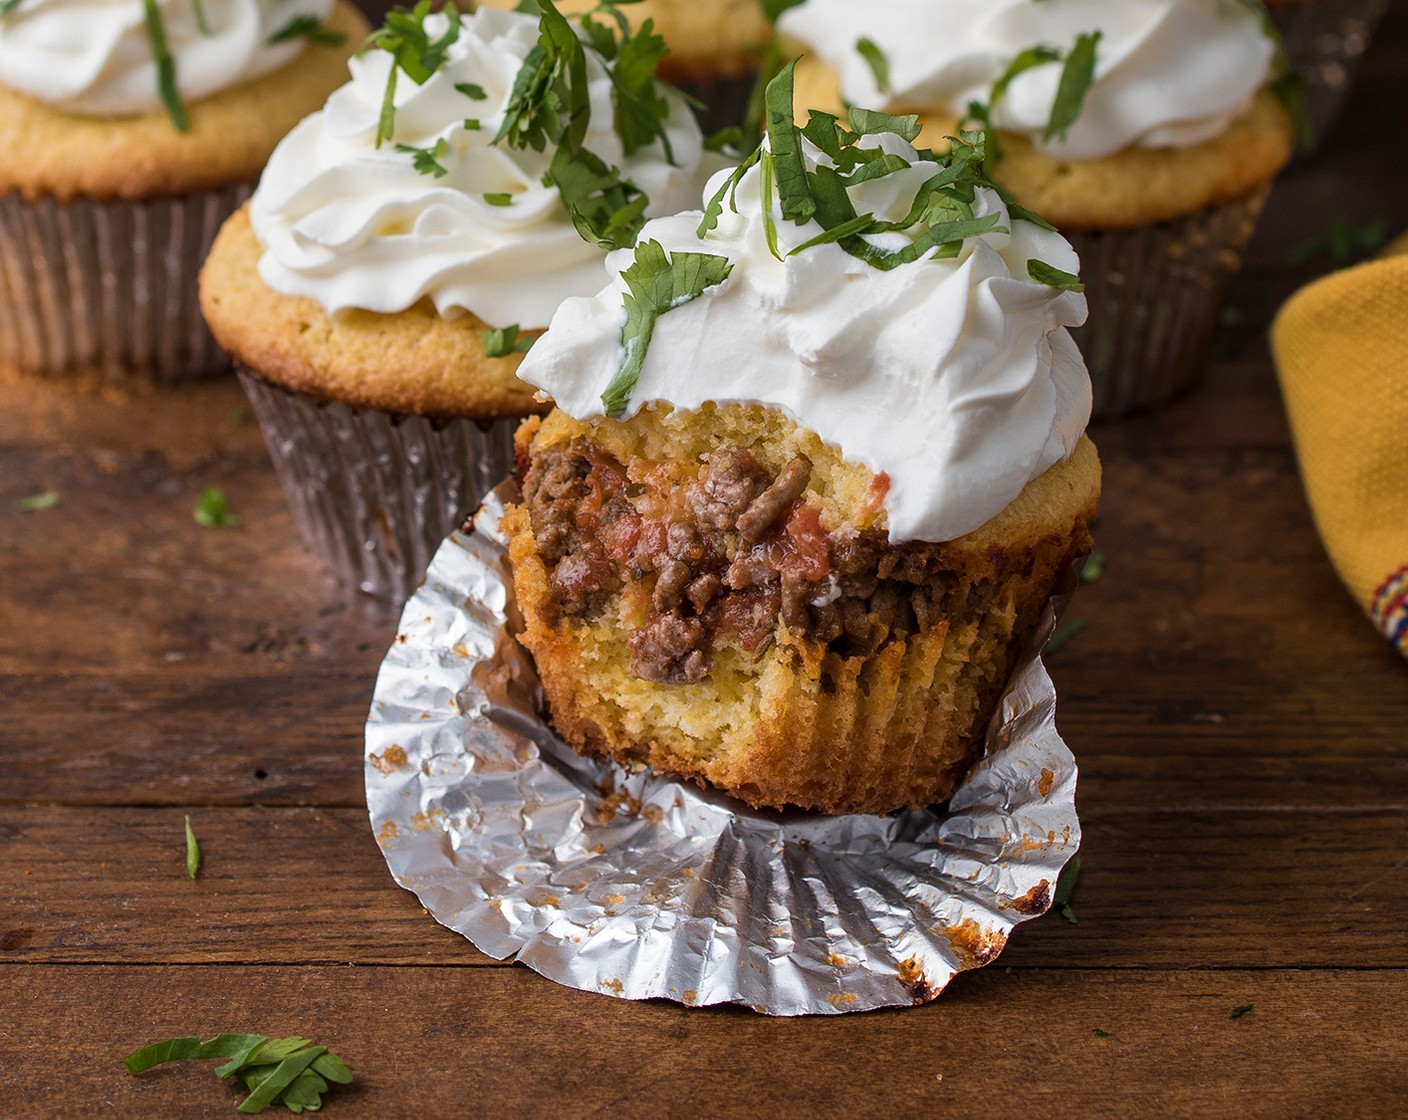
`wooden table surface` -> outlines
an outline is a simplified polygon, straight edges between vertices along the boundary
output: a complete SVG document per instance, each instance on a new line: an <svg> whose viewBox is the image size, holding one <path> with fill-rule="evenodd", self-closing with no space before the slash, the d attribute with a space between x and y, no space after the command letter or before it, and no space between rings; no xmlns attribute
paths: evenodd
<svg viewBox="0 0 1408 1120"><path fill-rule="evenodd" d="M32 383L5 383L0 432L0 1116L229 1116L237 1097L203 1065L172 1066L135 1080L120 1065L128 1050L175 1033L306 1033L345 1056L358 1080L326 1101L330 1117L854 1114L1284 1116L1402 1115L1408 1106L1401 1006L1408 988L1408 668L1381 643L1330 570L1308 516L1264 339L1274 308L1327 261L1289 268L1285 250L1324 229L1331 211L1408 226L1403 91L1408 74L1408 11L1396 5L1368 59L1346 123L1278 186L1201 393L1156 416L1096 429L1108 481L1098 540L1108 568L1071 608L1089 628L1052 657L1064 733L1080 761L1085 842L1074 926L1054 914L1020 927L996 965L958 978L935 1004L911 1010L798 1021L770 1020L747 1011L630 1003L561 988L524 968L492 961L434 922L390 877L367 825L360 740L376 668L395 632L396 613L336 586L302 549L260 439L234 383L139 395L81 395ZM241 524L218 531L196 525L191 510L208 485L223 487ZM184 876L183 817L190 815L206 856L198 883ZM61 494L56 509L22 514L20 499L46 489Z"/></svg>

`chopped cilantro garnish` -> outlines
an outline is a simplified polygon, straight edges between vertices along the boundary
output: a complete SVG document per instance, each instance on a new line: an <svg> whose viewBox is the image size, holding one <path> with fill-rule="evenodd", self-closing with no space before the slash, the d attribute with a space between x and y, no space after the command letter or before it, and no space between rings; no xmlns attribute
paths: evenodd
<svg viewBox="0 0 1408 1120"><path fill-rule="evenodd" d="M420 148L408 145L398 144L394 147L398 151L411 154L413 167L417 172L437 178L447 175L449 170L440 162L452 151L448 142L443 136L428 148Z"/></svg>
<svg viewBox="0 0 1408 1120"><path fill-rule="evenodd" d="M544 182L556 187L579 232L586 239L608 249L631 246L643 222L648 199L638 187L584 145L591 119L586 45L550 0L540 0L540 37L517 74L494 144L545 152L550 144L555 152ZM668 161L675 158L664 125L671 109L654 75L667 49L649 19L633 35L613 3L604 2L580 20L593 48L599 53L612 84L615 126L627 156L658 140ZM595 13L610 16L614 27L591 18Z"/></svg>
<svg viewBox="0 0 1408 1120"><path fill-rule="evenodd" d="M1028 273L1031 279L1049 286L1073 292L1082 292L1086 289L1078 276L1056 268L1042 261L1033 259L1028 261Z"/></svg>
<svg viewBox="0 0 1408 1120"><path fill-rule="evenodd" d="M877 44L867 37L860 37L855 44L855 50L868 65L875 79L877 87L881 93L888 93L890 89L890 75L888 58Z"/></svg>
<svg viewBox="0 0 1408 1120"><path fill-rule="evenodd" d="M1093 1036L1099 1038L1108 1038L1112 1037L1112 1033L1101 1028L1093 1028Z"/></svg>
<svg viewBox="0 0 1408 1120"><path fill-rule="evenodd" d="M515 353L528 353L535 341L535 336L521 334L517 323L501 328L484 331L483 342L486 356L493 358L503 357Z"/></svg>
<svg viewBox="0 0 1408 1120"><path fill-rule="evenodd" d="M188 814L185 818L186 864L187 875L191 880L195 880L198 876L201 864L201 854L199 844L190 821Z"/></svg>
<svg viewBox="0 0 1408 1120"><path fill-rule="evenodd" d="M1079 924L1071 904L1071 899L1079 877L1081 866L1081 857L1077 852L1063 868L1059 875L1053 897L1053 905L1067 922L1073 924Z"/></svg>
<svg viewBox="0 0 1408 1120"><path fill-rule="evenodd" d="M456 83L454 88L461 93L473 100L483 100L487 99L487 93L482 86L476 84L463 82Z"/></svg>
<svg viewBox="0 0 1408 1120"><path fill-rule="evenodd" d="M651 240L635 245L634 263L621 273L630 291L624 298L627 321L622 331L623 362L601 398L609 416L621 417L640 377L656 323L662 315L700 296L708 289L722 283L731 272L732 264L726 257L710 254L679 252L669 255L658 242Z"/></svg>
<svg viewBox="0 0 1408 1120"><path fill-rule="evenodd" d="M298 38L326 46L339 46L347 39L344 34L326 27L318 17L309 15L291 17L286 24L269 36L267 40L268 45L275 45Z"/></svg>
<svg viewBox="0 0 1408 1120"><path fill-rule="evenodd" d="M1098 581L1103 574L1107 559L1104 553L1097 551L1092 551L1087 557L1080 573L1080 582L1084 584L1092 584Z"/></svg>
<svg viewBox="0 0 1408 1120"><path fill-rule="evenodd" d="M513 195L508 192L492 192L483 194L483 198L486 203L492 206L499 207L506 207L511 205L513 201Z"/></svg>
<svg viewBox="0 0 1408 1120"><path fill-rule="evenodd" d="M208 23L203 6L203 0L192 0L192 5L197 25L198 31L203 35L209 35L213 32Z"/></svg>
<svg viewBox="0 0 1408 1120"><path fill-rule="evenodd" d="M294 1113L318 1110L331 1084L350 1084L353 1078L349 1067L326 1047L312 1045L308 1039L295 1036L277 1039L255 1034L221 1034L204 1042L194 1036L173 1038L138 1050L123 1060L130 1073L137 1075L164 1062L221 1058L228 1060L214 1071L222 1079L238 1076L250 1094L236 1109L243 1114L259 1113L277 1100Z"/></svg>
<svg viewBox="0 0 1408 1120"><path fill-rule="evenodd" d="M19 507L22 512L41 512L55 508L59 504L60 496L57 491L50 490L37 493L21 499Z"/></svg>
<svg viewBox="0 0 1408 1120"><path fill-rule="evenodd" d="M163 19L156 0L144 0L144 23L157 71L158 93L177 132L187 132L187 117L177 89L175 61L168 47Z"/></svg>
<svg viewBox="0 0 1408 1120"><path fill-rule="evenodd" d="M193 519L203 527L210 528L233 526L239 524L239 518L232 513L225 496L220 488L211 486L204 491L200 500L193 511Z"/></svg>
<svg viewBox="0 0 1408 1120"><path fill-rule="evenodd" d="M992 85L986 102L976 101L969 103L968 118L991 132L994 112L1014 80L1024 72L1039 66L1057 63L1063 64L1057 92L1042 138L1047 142L1058 136L1064 139L1079 116L1094 78L1101 31L1079 34L1068 52L1043 43L1025 49L1016 55ZM999 155L996 136L991 140L994 158Z"/></svg>
<svg viewBox="0 0 1408 1120"><path fill-rule="evenodd" d="M363 51L373 47L385 50L392 55L377 128L375 146L379 148L383 142L393 140L395 128L395 109L394 100L398 74L403 72L418 85L423 85L445 62L450 47L458 38L460 31L460 14L454 2L447 5L441 11L449 20L446 31L437 39L431 40L423 25L431 10L430 0L420 0L410 12L397 8L388 13L384 25L372 33L361 47Z"/></svg>
<svg viewBox="0 0 1408 1120"><path fill-rule="evenodd" d="M1232 1010L1229 1017L1234 1020L1242 1018L1254 1009L1254 1004L1245 1004L1237 1007Z"/></svg>

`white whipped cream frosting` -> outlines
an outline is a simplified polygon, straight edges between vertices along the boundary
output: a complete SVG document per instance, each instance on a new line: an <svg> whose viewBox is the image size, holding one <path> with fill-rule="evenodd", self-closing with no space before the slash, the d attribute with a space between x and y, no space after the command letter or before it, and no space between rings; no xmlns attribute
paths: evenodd
<svg viewBox="0 0 1408 1120"><path fill-rule="evenodd" d="M659 317L628 414L653 401L693 410L707 402L757 402L776 407L857 462L891 479L884 503L891 540L945 541L962 536L996 516L1032 480L1073 451L1090 417L1091 389L1086 367L1067 328L1085 321L1086 297L1029 280L1027 263L1035 258L1069 273L1079 272L1079 259L1066 239L1025 220L1012 221L996 191L978 188L975 215L1000 214L1000 231L973 237L953 259L924 259L882 272L828 243L787 257L787 252L821 232L815 220L802 227L784 219L770 198L783 261L769 253L764 226L759 167L753 167L737 187L737 214L726 205L716 229L700 239L698 211L651 221L639 241L656 240L667 250L725 255L733 264L727 280ZM519 369L520 377L551 395L566 412L578 419L604 415L601 396L622 361L624 271L634 260L631 250L608 257L609 285L593 298L567 300ZM904 216L917 189L934 171L933 164L920 164L851 189L856 209L890 221ZM866 139L910 161L917 153L897 135ZM902 247L909 239L893 233L875 239L883 247ZM804 140L809 167L828 159ZM712 181L706 199L726 176L726 171Z"/></svg>
<svg viewBox="0 0 1408 1120"><path fill-rule="evenodd" d="M74 115L116 117L149 113L162 109L155 58L145 22L143 0L21 0L0 23L0 84ZM168 48L174 60L178 94L187 104L273 70L294 58L307 44L302 37L270 46L268 40L299 16L326 19L334 0L202 0L205 30L199 25L193 0L158 0Z"/></svg>
<svg viewBox="0 0 1408 1120"><path fill-rule="evenodd" d="M377 148L374 139L392 56L375 49L350 60L351 79L282 141L271 158L250 207L253 226L266 251L259 262L260 277L276 292L315 299L330 313L349 308L394 314L428 297L445 318L468 310L493 327L544 328L563 299L599 289L604 251L580 238L556 188L542 183L553 153L492 146L519 69L538 39L538 19L527 15L484 8L465 20L445 62L422 86L398 73L394 140ZM588 52L592 119L584 145L650 196L649 215L675 212L697 198L703 137L681 96L671 93L667 129L675 165L671 165L658 141L627 158L614 126L610 79L594 53ZM442 138L449 150L438 159L447 172L442 178L418 172L400 145L431 150ZM444 16L430 16L424 26L434 41L449 25ZM471 99L457 85L482 87L485 99ZM510 205L494 205L485 195L511 195ZM464 128L466 117L481 122L478 131Z"/></svg>
<svg viewBox="0 0 1408 1120"><path fill-rule="evenodd" d="M779 29L840 73L843 96L851 103L879 109L928 107L961 115L972 100L987 102L993 84L1022 51L1042 43L1068 52L1080 34L1100 30L1095 76L1079 118L1064 139L1042 140L1058 90L1061 63L1042 64L1019 75L999 101L992 120L998 128L1030 137L1044 151L1059 158L1096 159L1130 147L1188 147L1216 137L1248 112L1254 95L1270 80L1275 50L1256 11L1238 0L869 0L808 0L782 14ZM888 63L889 87L882 92L873 68L854 47L863 36L877 45Z"/></svg>

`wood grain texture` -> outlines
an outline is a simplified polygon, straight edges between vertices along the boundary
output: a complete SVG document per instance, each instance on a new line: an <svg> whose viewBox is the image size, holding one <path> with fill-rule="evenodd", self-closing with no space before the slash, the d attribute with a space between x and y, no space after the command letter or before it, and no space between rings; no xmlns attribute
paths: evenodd
<svg viewBox="0 0 1408 1120"><path fill-rule="evenodd" d="M0 1052L9 1100L30 1103L28 1115L229 1116L237 1097L200 1063L184 1063L132 1078L119 1063L132 1048L173 1034L233 1030L304 1034L330 1046L351 1064L358 1083L328 1098L326 1116L715 1117L953 1115L1019 1120L1035 1116L1285 1117L1395 1115L1408 1104L1400 1074L1408 1049L1399 1025L1399 994L1408 996L1405 974L1011 972L995 971L959 978L940 1002L920 1009L810 1020L771 1020L735 1009L690 1010L666 1003L635 1004L560 988L523 969L0 966L0 992L26 1006L44 1008L48 1032L0 1027ZM1234 1021L1231 1010L1247 1003L1255 1010ZM53 1036L65 1040L56 1058Z"/></svg>
<svg viewBox="0 0 1408 1120"><path fill-rule="evenodd" d="M310 1033L351 1060L359 1084L328 1099L329 1117L960 1115L1007 1117L1393 1116L1408 1112L1399 1008L1408 978L1408 667L1387 651L1332 573L1308 517L1264 335L1279 304L1331 262L1287 265L1286 250L1324 231L1331 213L1408 228L1408 158L1400 93L1408 79L1408 5L1392 5L1342 126L1278 184L1228 308L1202 390L1162 412L1094 429L1107 469L1100 538L1107 570L1071 607L1089 628L1050 660L1061 696L1060 723L1082 766L1083 866L1072 925L1053 915L1021 926L996 966L958 979L934 1007L829 1020L771 1021L744 1011L626 1003L560 988L522 968L493 962L435 923L390 878L368 829L362 795L362 729L377 666L396 632L397 612L341 589L302 548L255 426L233 381L155 392L96 390L0 378L0 1010L0 1117L230 1115L236 1097L205 1068L171 1068L134 1080L118 1064L128 1050L170 1034L235 1030ZM197 527L190 512L207 485L222 486L242 524L219 532ZM182 820L189 812L206 855L200 881L185 879ZM62 496L54 511L20 513L21 498L51 488Z"/></svg>
<svg viewBox="0 0 1408 1120"><path fill-rule="evenodd" d="M319 963L481 965L490 960L428 918L412 895L391 881L362 809L29 807L0 808L0 840L7 856L0 866L0 962L315 964ZM1082 871L1073 905L1078 925L1053 915L1019 926L1000 964L1028 968L1408 968L1408 811L1171 811L1086 816ZM205 861L197 883L185 878L183 817L190 814Z"/></svg>

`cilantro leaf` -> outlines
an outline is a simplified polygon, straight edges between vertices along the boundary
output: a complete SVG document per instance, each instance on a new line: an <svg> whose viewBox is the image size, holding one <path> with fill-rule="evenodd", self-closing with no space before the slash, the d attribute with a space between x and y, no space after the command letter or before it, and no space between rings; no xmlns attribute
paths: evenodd
<svg viewBox="0 0 1408 1120"><path fill-rule="evenodd" d="M191 824L189 814L185 818L186 866L188 877L192 880L197 879L201 866L201 853L199 844Z"/></svg>
<svg viewBox="0 0 1408 1120"><path fill-rule="evenodd" d="M460 14L454 2L447 5L441 11L449 20L446 31L437 39L432 41L423 24L431 11L431 0L420 0L410 12L397 8L388 13L382 27L373 32L363 44L362 51L375 47L385 50L392 55L377 128L375 146L379 148L383 142L394 139L395 123L394 97L399 73L403 72L418 85L422 85L445 63L450 46L457 41L461 30Z"/></svg>
<svg viewBox="0 0 1408 1120"><path fill-rule="evenodd" d="M1079 877L1081 866L1081 856L1077 852L1060 872L1053 896L1053 905L1061 914L1063 918L1072 924L1078 924L1076 916L1071 906L1071 899Z"/></svg>
<svg viewBox="0 0 1408 1120"><path fill-rule="evenodd" d="M331 1084L350 1084L353 1078L349 1066L325 1047L312 1045L309 1039L296 1036L273 1040L259 1034L221 1034L205 1042L194 1036L177 1037L137 1050L123 1061L133 1076L169 1061L221 1058L230 1059L214 1071L223 1080L237 1075L250 1093L236 1110L243 1114L259 1113L277 1100L294 1113L318 1110Z"/></svg>
<svg viewBox="0 0 1408 1120"><path fill-rule="evenodd" d="M1070 128L1078 118L1090 87L1094 80L1098 45L1103 36L1099 30L1079 35L1066 58L1048 123L1042 138L1048 142L1058 136L1065 140Z"/></svg>
<svg viewBox="0 0 1408 1120"><path fill-rule="evenodd" d="M443 137L438 139L432 147L424 148L401 144L394 145L396 151L412 154L412 164L416 172L438 178L448 175L448 170L440 161L450 154L451 150L447 140Z"/></svg>
<svg viewBox="0 0 1408 1120"><path fill-rule="evenodd" d="M783 217L800 225L810 221L817 209L811 194L801 143L801 131L794 122L794 72L798 59L792 59L768 86L765 94L766 130Z"/></svg>
<svg viewBox="0 0 1408 1120"><path fill-rule="evenodd" d="M196 522L206 528L233 526L239 524L239 518L230 511L226 497L220 488L211 486L204 491L200 500L193 512L193 517Z"/></svg>
<svg viewBox="0 0 1408 1120"><path fill-rule="evenodd" d="M1234 1020L1240 1019L1255 1009L1253 1004L1245 1004L1237 1007L1232 1010L1229 1017Z"/></svg>
<svg viewBox="0 0 1408 1120"><path fill-rule="evenodd" d="M331 47L340 46L346 39L345 34L326 27L318 17L310 15L293 16L280 28L270 35L266 41L269 46L301 38L313 43Z"/></svg>
<svg viewBox="0 0 1408 1120"><path fill-rule="evenodd" d="M1081 570L1079 579L1082 584L1092 584L1098 581L1103 574L1107 560L1106 555L1098 551L1092 551L1087 557Z"/></svg>
<svg viewBox="0 0 1408 1120"><path fill-rule="evenodd" d="M21 499L19 507L22 512L39 512L53 509L59 504L60 496L57 491L50 490L37 493Z"/></svg>
<svg viewBox="0 0 1408 1120"><path fill-rule="evenodd" d="M1060 289L1079 293L1085 291L1085 286L1077 276L1054 267L1040 260L1033 259L1028 261L1027 268L1030 278L1040 283Z"/></svg>
<svg viewBox="0 0 1408 1120"><path fill-rule="evenodd" d="M551 0L534 0L540 16L538 43L530 50L516 76L494 144L543 152L552 144L555 152L544 182L555 187L582 237L607 249L630 247L643 224L648 197L616 169L584 146L593 111L588 83L587 50L596 49L612 85L614 124L627 156L658 140L668 162L675 160L664 124L671 106L656 78L656 69L668 50L649 19L633 35L614 5L603 1L593 12L614 16L615 28L583 16L582 25L592 42L589 49Z"/></svg>
<svg viewBox="0 0 1408 1120"><path fill-rule="evenodd" d="M162 16L156 0L144 0L144 22L157 72L158 92L174 128L183 133L188 130L186 114L177 89L175 61L169 50Z"/></svg>
<svg viewBox="0 0 1408 1120"><path fill-rule="evenodd" d="M890 93L890 75L888 58L877 44L868 37L860 37L855 44L855 50L867 64L873 75L880 93Z"/></svg>
<svg viewBox="0 0 1408 1120"><path fill-rule="evenodd" d="M483 343L486 356L493 358L503 357L513 353L527 353L536 340L535 336L520 334L518 323L501 328L486 330L483 336Z"/></svg>
<svg viewBox="0 0 1408 1120"><path fill-rule="evenodd" d="M622 332L623 362L601 398L609 416L621 417L640 377L656 323L662 315L700 296L708 289L722 283L731 272L732 264L726 257L710 254L679 252L669 256L658 242L651 240L636 245L633 263L621 274L630 289L624 298L627 320Z"/></svg>

